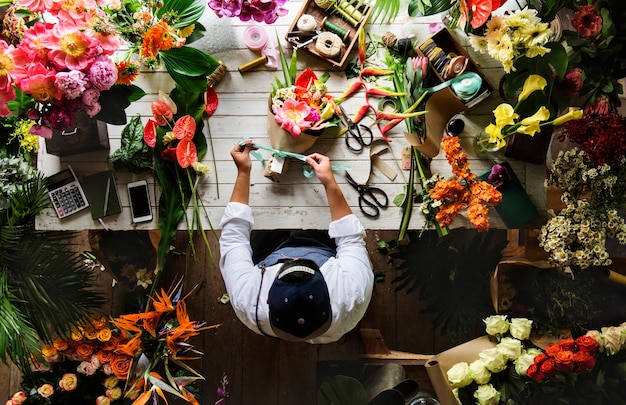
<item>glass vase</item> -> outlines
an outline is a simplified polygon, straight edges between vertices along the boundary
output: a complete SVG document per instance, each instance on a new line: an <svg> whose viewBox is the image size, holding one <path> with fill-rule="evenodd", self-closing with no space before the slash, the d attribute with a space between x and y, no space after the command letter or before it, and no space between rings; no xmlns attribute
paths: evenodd
<svg viewBox="0 0 626 405"><path fill-rule="evenodd" d="M497 143L490 142L490 135L483 129L474 136L473 142L473 146L476 153L481 156L487 156L496 154L504 148L504 146L498 146Z"/></svg>

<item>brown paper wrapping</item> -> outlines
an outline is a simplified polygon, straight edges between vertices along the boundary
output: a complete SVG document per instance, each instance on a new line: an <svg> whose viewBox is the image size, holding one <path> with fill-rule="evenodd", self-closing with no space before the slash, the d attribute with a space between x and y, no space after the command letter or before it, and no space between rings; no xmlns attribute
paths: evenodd
<svg viewBox="0 0 626 405"><path fill-rule="evenodd" d="M495 347L496 343L489 340L488 336L483 336L457 346L438 354L433 357L426 363L425 367L434 389L436 393L437 398L441 405L458 405L458 402L452 391L447 378L447 371L455 364L461 362L471 363L479 358L479 353L483 350Z"/></svg>
<svg viewBox="0 0 626 405"><path fill-rule="evenodd" d="M272 148L282 151L301 154L310 149L320 136L314 136L303 132L300 136L296 137L292 136L289 132L281 128L279 124L275 120L273 114L269 113L267 117L267 131Z"/></svg>

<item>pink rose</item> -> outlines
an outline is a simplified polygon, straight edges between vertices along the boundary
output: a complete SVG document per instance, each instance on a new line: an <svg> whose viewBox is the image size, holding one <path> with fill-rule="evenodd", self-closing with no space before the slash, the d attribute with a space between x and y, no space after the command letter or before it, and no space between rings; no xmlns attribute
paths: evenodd
<svg viewBox="0 0 626 405"><path fill-rule="evenodd" d="M47 398L54 394L54 387L50 384L44 384L38 388L37 387L37 391L43 398Z"/></svg>
<svg viewBox="0 0 626 405"><path fill-rule="evenodd" d="M13 395L10 400L12 404L13 405L22 405L28 397L24 391L19 391Z"/></svg>
<svg viewBox="0 0 626 405"><path fill-rule="evenodd" d="M65 374L64 374L59 382L59 387L64 391L72 391L77 388L78 383L78 379L75 373L67 373Z"/></svg>

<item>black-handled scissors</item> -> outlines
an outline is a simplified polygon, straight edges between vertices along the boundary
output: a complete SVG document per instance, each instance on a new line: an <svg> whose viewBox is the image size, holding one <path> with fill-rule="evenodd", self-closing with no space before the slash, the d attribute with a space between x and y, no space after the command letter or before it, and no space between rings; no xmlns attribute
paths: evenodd
<svg viewBox="0 0 626 405"><path fill-rule="evenodd" d="M369 217L375 218L379 216L381 208L386 208L388 205L388 196L381 188L364 185L359 185L346 171L346 178L348 182L359 194L359 206L363 214Z"/></svg>
<svg viewBox="0 0 626 405"><path fill-rule="evenodd" d="M350 119L341 105L339 105L342 115L342 119L347 128L345 139L346 144L349 149L354 152L361 152L363 148L372 144L373 140L373 134L371 129L365 125L361 124L357 124Z"/></svg>

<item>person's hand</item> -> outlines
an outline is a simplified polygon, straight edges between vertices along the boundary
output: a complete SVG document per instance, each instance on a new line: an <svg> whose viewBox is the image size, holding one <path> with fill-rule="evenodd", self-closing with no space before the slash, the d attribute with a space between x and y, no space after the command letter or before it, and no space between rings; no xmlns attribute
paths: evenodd
<svg viewBox="0 0 626 405"><path fill-rule="evenodd" d="M254 149L252 145L252 140L246 140L243 145L237 144L233 148L230 153L238 169L238 171L249 172L251 171L252 163L250 156L250 150Z"/></svg>
<svg viewBox="0 0 626 405"><path fill-rule="evenodd" d="M307 156L307 162L315 171L317 177L321 183L325 186L336 182L333 174L331 165L330 160L327 156L317 153L312 154Z"/></svg>

